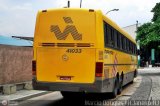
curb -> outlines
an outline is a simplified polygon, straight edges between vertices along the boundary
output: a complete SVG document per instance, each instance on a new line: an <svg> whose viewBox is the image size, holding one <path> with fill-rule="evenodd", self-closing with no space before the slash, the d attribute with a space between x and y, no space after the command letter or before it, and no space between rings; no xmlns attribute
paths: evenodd
<svg viewBox="0 0 160 106"><path fill-rule="evenodd" d="M124 100L124 101L127 101L130 100L133 94L136 92L139 87L139 88L142 82L142 77L141 76L138 76L134 79L134 83L132 84L130 83L127 84L126 86L124 86L124 88L122 92L121 95L117 96L116 100ZM126 92L124 93L124 92ZM132 89L132 90L131 89ZM125 90L125 91L124 90ZM131 90L131 91L130 91ZM126 105L125 105L126 106Z"/></svg>
<svg viewBox="0 0 160 106"><path fill-rule="evenodd" d="M9 100L12 101L14 101L21 102L26 100L29 99L43 95L50 93L52 92L48 91L41 91L41 92L33 94L32 94L25 96L13 99Z"/></svg>

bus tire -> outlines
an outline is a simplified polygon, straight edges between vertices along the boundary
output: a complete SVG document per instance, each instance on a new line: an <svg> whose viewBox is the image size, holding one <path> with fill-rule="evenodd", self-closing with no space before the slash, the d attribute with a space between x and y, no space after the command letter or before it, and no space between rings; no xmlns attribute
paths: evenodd
<svg viewBox="0 0 160 106"><path fill-rule="evenodd" d="M113 92L111 93L111 97L115 98L117 96L118 90L118 79L116 77L114 84Z"/></svg>
<svg viewBox="0 0 160 106"><path fill-rule="evenodd" d="M136 78L138 74L138 71L136 69L134 72L134 78Z"/></svg>
<svg viewBox="0 0 160 106"><path fill-rule="evenodd" d="M119 84L117 85L119 85L117 93L118 95L121 94L122 90L123 80L122 74L119 79Z"/></svg>
<svg viewBox="0 0 160 106"><path fill-rule="evenodd" d="M136 78L138 73L136 69L134 72L134 73L132 81L129 83L132 84L134 83L134 78Z"/></svg>
<svg viewBox="0 0 160 106"><path fill-rule="evenodd" d="M135 83L134 82L133 79L130 83L131 84Z"/></svg>

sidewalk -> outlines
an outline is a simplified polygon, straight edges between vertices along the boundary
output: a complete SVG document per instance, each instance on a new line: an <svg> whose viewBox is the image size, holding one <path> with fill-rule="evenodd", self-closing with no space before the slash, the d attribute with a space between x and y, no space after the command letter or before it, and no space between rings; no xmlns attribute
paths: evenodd
<svg viewBox="0 0 160 106"><path fill-rule="evenodd" d="M2 101L22 101L35 97L49 93L51 93L46 91L32 90L19 90L21 91L17 91L17 92L13 94L7 95L0 94L0 106L1 106Z"/></svg>
<svg viewBox="0 0 160 106"><path fill-rule="evenodd" d="M160 70L160 67L142 67L138 68L138 71L149 70Z"/></svg>

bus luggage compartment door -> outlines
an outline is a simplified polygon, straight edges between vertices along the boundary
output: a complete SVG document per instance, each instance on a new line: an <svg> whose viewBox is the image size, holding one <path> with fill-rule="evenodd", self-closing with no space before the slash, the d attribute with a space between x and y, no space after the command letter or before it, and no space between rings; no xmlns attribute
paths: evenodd
<svg viewBox="0 0 160 106"><path fill-rule="evenodd" d="M37 50L37 79L38 81L51 82L62 82L81 83L93 83L95 79L95 56L96 50L93 48L61 48L43 47L39 47Z"/></svg>

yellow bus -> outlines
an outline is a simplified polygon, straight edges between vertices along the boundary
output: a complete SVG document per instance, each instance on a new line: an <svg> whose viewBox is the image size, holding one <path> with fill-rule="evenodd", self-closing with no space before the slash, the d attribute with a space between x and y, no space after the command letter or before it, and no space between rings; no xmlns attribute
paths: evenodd
<svg viewBox="0 0 160 106"><path fill-rule="evenodd" d="M34 89L40 90L55 91L60 91L64 97L73 92L101 93L111 93L114 97L122 92L122 86L123 86L130 82L133 82L134 77L136 77L137 73L137 62L136 47L136 43L129 34L124 31L110 19L104 15L102 13L100 10L86 9L64 8L60 9L52 9L39 11L37 17L35 30L34 41L33 50L34 48L34 56L32 65L34 78L33 79L33 85Z"/></svg>

